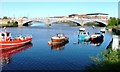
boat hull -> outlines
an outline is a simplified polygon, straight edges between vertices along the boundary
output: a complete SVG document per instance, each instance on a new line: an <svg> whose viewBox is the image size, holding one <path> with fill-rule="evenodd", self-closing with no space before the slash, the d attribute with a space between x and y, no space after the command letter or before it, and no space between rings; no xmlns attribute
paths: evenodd
<svg viewBox="0 0 120 72"><path fill-rule="evenodd" d="M83 35L78 35L78 39L81 40L87 40L87 41L91 38L89 36Z"/></svg>
<svg viewBox="0 0 120 72"><path fill-rule="evenodd" d="M21 40L17 40L17 39L12 41L0 42L0 48L3 49L13 48L21 46L27 44L25 43L30 43L32 40L32 38L26 38L28 39Z"/></svg>
<svg viewBox="0 0 120 72"><path fill-rule="evenodd" d="M98 41L103 40L104 36L102 35L98 37L91 37L90 39L91 41L95 41L100 42Z"/></svg>

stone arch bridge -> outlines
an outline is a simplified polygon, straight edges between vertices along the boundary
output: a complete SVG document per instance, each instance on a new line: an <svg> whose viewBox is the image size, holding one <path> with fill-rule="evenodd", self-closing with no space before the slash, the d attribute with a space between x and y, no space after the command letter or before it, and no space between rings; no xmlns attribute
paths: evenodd
<svg viewBox="0 0 120 72"><path fill-rule="evenodd" d="M32 22L42 22L48 25L49 26L54 23L56 22L63 21L70 21L74 22L78 25L84 26L83 25L89 22L98 22L106 25L105 26L109 25L108 24L108 20L106 19L93 19L79 18L75 19L77 18L35 18L33 19L17 19L11 20L9 19L5 20L1 20L0 23L3 24L7 24L8 21L11 21L9 22L13 21L17 21L18 22L18 26L21 27L25 24Z"/></svg>

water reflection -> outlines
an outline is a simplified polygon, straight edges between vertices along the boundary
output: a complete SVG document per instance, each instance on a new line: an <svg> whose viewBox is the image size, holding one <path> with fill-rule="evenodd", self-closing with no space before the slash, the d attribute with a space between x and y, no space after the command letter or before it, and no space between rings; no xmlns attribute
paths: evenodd
<svg viewBox="0 0 120 72"><path fill-rule="evenodd" d="M87 45L90 43L89 41L81 40L78 39L78 44L82 44Z"/></svg>
<svg viewBox="0 0 120 72"><path fill-rule="evenodd" d="M99 39L99 41L95 40L91 41L79 40L78 38L78 44L82 44L86 45L90 44L94 46L100 46L102 43L104 41Z"/></svg>
<svg viewBox="0 0 120 72"><path fill-rule="evenodd" d="M6 64L10 63L12 55L16 54L17 53L32 47L32 43L28 43L30 44L27 44L23 46L17 48L13 48L4 50L1 50L0 59L0 65L3 66L8 65Z"/></svg>
<svg viewBox="0 0 120 72"><path fill-rule="evenodd" d="M52 45L51 46L51 50L64 50L66 44L70 42L68 41L63 43Z"/></svg>

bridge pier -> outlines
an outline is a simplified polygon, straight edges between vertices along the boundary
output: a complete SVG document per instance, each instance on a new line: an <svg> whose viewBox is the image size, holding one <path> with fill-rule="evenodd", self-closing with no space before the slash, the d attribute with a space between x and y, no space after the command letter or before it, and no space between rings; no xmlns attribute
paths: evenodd
<svg viewBox="0 0 120 72"><path fill-rule="evenodd" d="M23 20L21 19L17 21L18 23L18 27L22 27L23 25Z"/></svg>

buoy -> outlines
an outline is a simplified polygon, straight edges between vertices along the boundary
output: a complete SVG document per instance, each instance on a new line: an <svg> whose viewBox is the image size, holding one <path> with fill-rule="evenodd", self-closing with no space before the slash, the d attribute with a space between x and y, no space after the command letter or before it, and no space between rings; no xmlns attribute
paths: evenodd
<svg viewBox="0 0 120 72"><path fill-rule="evenodd" d="M77 44L77 42L73 42L73 44Z"/></svg>

